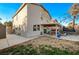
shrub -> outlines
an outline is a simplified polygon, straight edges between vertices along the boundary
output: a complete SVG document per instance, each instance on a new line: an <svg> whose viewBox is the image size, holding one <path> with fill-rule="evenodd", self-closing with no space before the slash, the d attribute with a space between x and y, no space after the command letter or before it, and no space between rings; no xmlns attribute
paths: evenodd
<svg viewBox="0 0 79 59"><path fill-rule="evenodd" d="M33 48L33 47L29 45L25 46L21 45L22 46L17 46L14 48L10 48L0 54L4 54L15 55L28 55L37 54L37 50Z"/></svg>
<svg viewBox="0 0 79 59"><path fill-rule="evenodd" d="M58 31L62 34L64 34L64 31L62 30Z"/></svg>
<svg viewBox="0 0 79 59"><path fill-rule="evenodd" d="M79 55L79 51L71 52L68 50L62 50L58 48L53 47L49 45L39 45L39 47L35 48L30 44L25 46L24 45L13 47L15 48L11 47L13 48L9 48L4 51L0 52L0 54L5 55L75 55L75 54Z"/></svg>
<svg viewBox="0 0 79 59"><path fill-rule="evenodd" d="M49 55L64 55L73 54L67 50L61 50L58 48L57 48L50 46L45 46L47 45L39 47L40 51L40 54Z"/></svg>

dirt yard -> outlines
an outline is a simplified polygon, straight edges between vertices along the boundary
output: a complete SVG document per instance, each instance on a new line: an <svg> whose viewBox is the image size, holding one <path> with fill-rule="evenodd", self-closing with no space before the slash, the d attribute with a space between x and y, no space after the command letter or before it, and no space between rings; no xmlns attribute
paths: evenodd
<svg viewBox="0 0 79 59"><path fill-rule="evenodd" d="M74 41L76 42L72 41L66 40L57 40L54 38L46 36L41 36L43 37L39 37L35 39L31 40L21 44L22 45L32 44L33 47L38 47L40 45L51 45L52 47L61 48L59 49L64 49L65 50L66 49L71 51L75 51L79 50L79 42Z"/></svg>

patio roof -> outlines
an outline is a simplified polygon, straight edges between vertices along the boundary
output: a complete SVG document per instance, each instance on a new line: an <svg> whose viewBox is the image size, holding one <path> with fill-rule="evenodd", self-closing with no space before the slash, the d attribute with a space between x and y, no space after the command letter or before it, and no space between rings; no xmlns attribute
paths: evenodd
<svg viewBox="0 0 79 59"><path fill-rule="evenodd" d="M48 24L40 24L43 26L57 26L55 25L60 26L60 24L58 23L50 23Z"/></svg>

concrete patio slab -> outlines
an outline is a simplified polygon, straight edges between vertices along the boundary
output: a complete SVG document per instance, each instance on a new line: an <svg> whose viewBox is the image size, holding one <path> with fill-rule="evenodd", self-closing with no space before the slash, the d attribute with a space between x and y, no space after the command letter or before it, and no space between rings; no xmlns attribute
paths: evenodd
<svg viewBox="0 0 79 59"><path fill-rule="evenodd" d="M8 47L7 40L5 39L0 39L0 49L7 48Z"/></svg>
<svg viewBox="0 0 79 59"><path fill-rule="evenodd" d="M66 36L61 36L61 39L69 40L74 41L79 41L79 35L68 35Z"/></svg>
<svg viewBox="0 0 79 59"><path fill-rule="evenodd" d="M38 37L34 37L28 38L23 37L13 34L8 35L10 34L8 34L6 39L0 39L0 50L6 48L19 44L30 40L36 38Z"/></svg>

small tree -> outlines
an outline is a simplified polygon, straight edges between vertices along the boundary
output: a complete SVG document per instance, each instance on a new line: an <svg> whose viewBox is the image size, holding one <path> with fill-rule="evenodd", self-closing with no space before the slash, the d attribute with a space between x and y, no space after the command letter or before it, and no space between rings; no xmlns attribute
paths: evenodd
<svg viewBox="0 0 79 59"><path fill-rule="evenodd" d="M9 33L9 34L13 32L12 27L12 21L8 21L10 22L4 22L5 27L6 25L7 33Z"/></svg>
<svg viewBox="0 0 79 59"><path fill-rule="evenodd" d="M12 21L8 21L10 22L4 22L4 25L8 26L12 26Z"/></svg>
<svg viewBox="0 0 79 59"><path fill-rule="evenodd" d="M74 30L75 23L75 19L76 19L79 12L79 4L78 3L74 3L70 9L69 12L71 15L72 17L73 15L73 28Z"/></svg>
<svg viewBox="0 0 79 59"><path fill-rule="evenodd" d="M0 24L1 25L2 25L1 21Z"/></svg>

